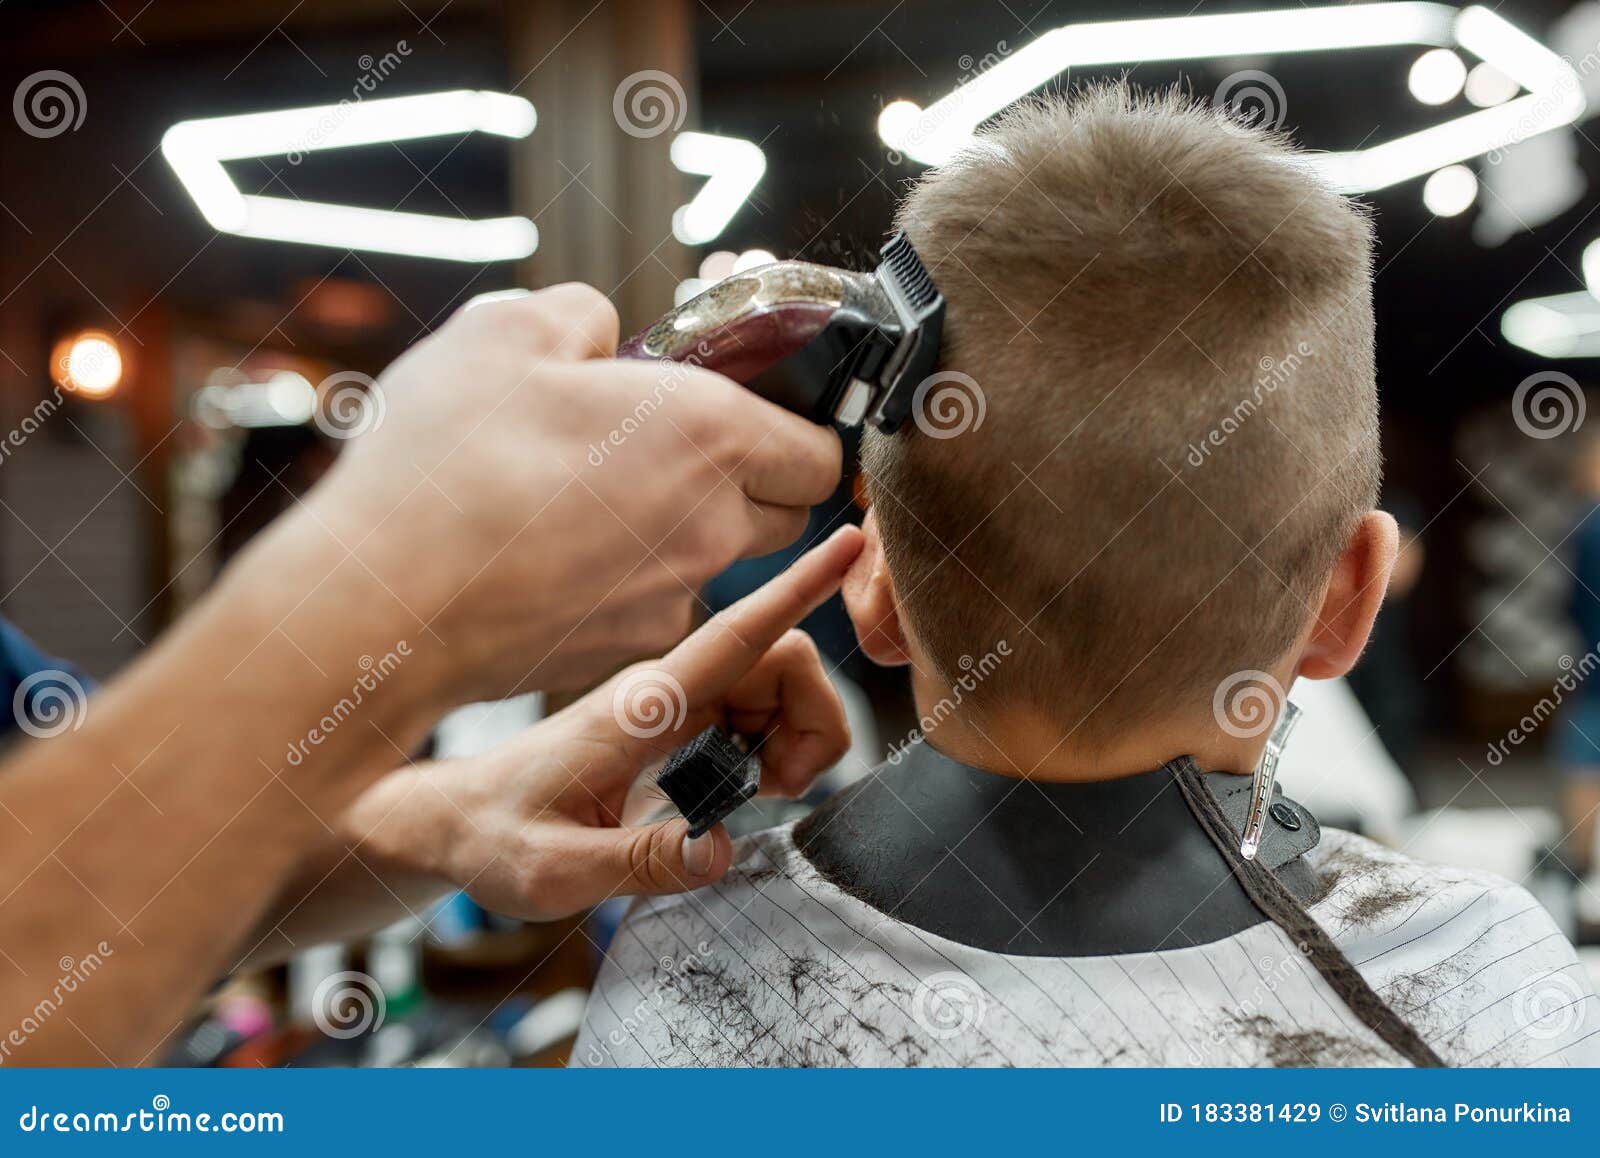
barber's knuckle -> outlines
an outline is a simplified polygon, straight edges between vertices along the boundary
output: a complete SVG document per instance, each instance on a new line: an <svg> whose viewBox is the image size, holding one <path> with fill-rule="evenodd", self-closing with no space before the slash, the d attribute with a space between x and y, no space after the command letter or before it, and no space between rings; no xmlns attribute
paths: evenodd
<svg viewBox="0 0 1600 1158"><path fill-rule="evenodd" d="M549 287L532 296L544 302L549 312L566 312L576 317L608 311L615 317L615 311L607 297L592 285L580 282L564 282Z"/></svg>
<svg viewBox="0 0 1600 1158"><path fill-rule="evenodd" d="M789 628L774 646L773 650L787 658L803 661L819 659L819 654L814 642L809 634L798 628Z"/></svg>
<svg viewBox="0 0 1600 1158"><path fill-rule="evenodd" d="M627 846L628 874L637 889L653 893L666 892L681 886L666 863L667 842L673 826L663 823L639 830Z"/></svg>

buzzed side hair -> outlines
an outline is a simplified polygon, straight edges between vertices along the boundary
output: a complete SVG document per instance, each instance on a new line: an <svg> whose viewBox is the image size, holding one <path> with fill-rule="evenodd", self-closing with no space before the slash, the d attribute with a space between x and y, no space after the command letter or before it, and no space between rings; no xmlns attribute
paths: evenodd
<svg viewBox="0 0 1600 1158"><path fill-rule="evenodd" d="M1087 751L1146 718L1208 703L1221 680L1280 660L1310 622L1343 544L1376 498L1381 474L1373 352L1372 231L1363 209L1326 188L1281 136L1252 130L1173 91L1146 95L1119 83L1025 104L1009 112L956 159L920 178L897 216L948 301L940 380L922 392L915 426L864 436L863 467L902 612L943 679L952 683L1003 640L1010 651L965 698L970 707L1031 706Z"/></svg>

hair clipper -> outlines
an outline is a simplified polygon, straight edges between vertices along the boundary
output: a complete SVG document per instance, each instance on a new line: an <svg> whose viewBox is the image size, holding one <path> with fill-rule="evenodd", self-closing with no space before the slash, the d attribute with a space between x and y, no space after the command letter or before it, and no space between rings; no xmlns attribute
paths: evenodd
<svg viewBox="0 0 1600 1158"><path fill-rule="evenodd" d="M681 305L619 347L618 357L667 359L704 366L740 382L767 399L816 422L853 426L868 422L890 433L909 415L916 387L934 370L939 354L945 302L909 241L900 232L882 248L880 265L863 274L796 260L780 261L733 275Z"/></svg>

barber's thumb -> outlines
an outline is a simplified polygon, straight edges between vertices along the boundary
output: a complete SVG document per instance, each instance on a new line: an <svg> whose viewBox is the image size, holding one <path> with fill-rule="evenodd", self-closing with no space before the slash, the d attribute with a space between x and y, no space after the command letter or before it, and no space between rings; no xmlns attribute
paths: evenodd
<svg viewBox="0 0 1600 1158"><path fill-rule="evenodd" d="M615 830L619 840L619 865L625 874L619 893L629 895L668 895L687 891L715 882L727 872L732 860L731 839L722 824L696 838L688 837L686 822L678 817L643 826Z"/></svg>

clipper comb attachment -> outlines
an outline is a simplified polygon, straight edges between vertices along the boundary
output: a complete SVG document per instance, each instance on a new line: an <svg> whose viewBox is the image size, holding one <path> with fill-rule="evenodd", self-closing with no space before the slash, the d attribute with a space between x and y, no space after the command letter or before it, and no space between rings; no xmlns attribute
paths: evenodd
<svg viewBox="0 0 1600 1158"><path fill-rule="evenodd" d="M886 433L893 433L909 417L917 387L935 370L941 348L945 301L905 233L897 233L880 251L880 264L874 274L898 321L895 347L875 376L882 384L869 419Z"/></svg>
<svg viewBox="0 0 1600 1158"><path fill-rule="evenodd" d="M692 837L703 835L756 794L760 781L760 760L720 727L712 725L670 755L657 778L660 787L689 823L688 834Z"/></svg>

